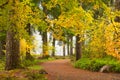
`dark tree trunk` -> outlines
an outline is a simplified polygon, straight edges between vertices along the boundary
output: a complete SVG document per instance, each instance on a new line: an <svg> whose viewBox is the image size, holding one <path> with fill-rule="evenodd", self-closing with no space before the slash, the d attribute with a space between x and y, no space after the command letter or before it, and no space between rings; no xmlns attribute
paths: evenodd
<svg viewBox="0 0 120 80"><path fill-rule="evenodd" d="M2 56L2 44L0 40L0 59Z"/></svg>
<svg viewBox="0 0 120 80"><path fill-rule="evenodd" d="M72 57L73 53L73 36L70 36L70 54Z"/></svg>
<svg viewBox="0 0 120 80"><path fill-rule="evenodd" d="M5 46L6 42L3 40L1 41L0 42L0 57L1 59L4 55L5 57L5 52L2 50L5 50Z"/></svg>
<svg viewBox="0 0 120 80"><path fill-rule="evenodd" d="M120 10L120 0L115 0L115 8L118 10Z"/></svg>
<svg viewBox="0 0 120 80"><path fill-rule="evenodd" d="M81 58L82 50L82 42L78 42L80 41L80 38L78 34L76 37L76 61L80 59Z"/></svg>
<svg viewBox="0 0 120 80"><path fill-rule="evenodd" d="M69 34L67 37L67 52L69 56L70 54L70 50L69 39Z"/></svg>
<svg viewBox="0 0 120 80"><path fill-rule="evenodd" d="M53 44L52 55L54 58L55 54L55 38L53 38L52 46Z"/></svg>
<svg viewBox="0 0 120 80"><path fill-rule="evenodd" d="M115 9L119 11L120 11L120 0L115 0ZM120 17L116 16L116 17L115 21L118 22L120 22Z"/></svg>
<svg viewBox="0 0 120 80"><path fill-rule="evenodd" d="M30 52L30 49L28 47L26 50L26 59L29 60L33 60L33 58ZM32 35L31 26L31 25L32 24L28 23L25 29L26 29L26 30L30 37Z"/></svg>
<svg viewBox="0 0 120 80"><path fill-rule="evenodd" d="M28 48L26 51L26 60L31 60L31 61L35 59L33 57L30 53L30 49Z"/></svg>
<svg viewBox="0 0 120 80"><path fill-rule="evenodd" d="M48 50L47 37L47 32L43 32L42 38L43 42L43 57L49 56L48 55Z"/></svg>
<svg viewBox="0 0 120 80"><path fill-rule="evenodd" d="M67 56L65 54L65 42L63 42L63 56Z"/></svg>
<svg viewBox="0 0 120 80"><path fill-rule="evenodd" d="M18 68L20 68L20 54L19 56L20 52L20 47L19 40L15 38L15 33L13 31L9 30L8 30L7 34L6 43L6 63L5 70L10 70Z"/></svg>
<svg viewBox="0 0 120 80"><path fill-rule="evenodd" d="M19 39L15 38L16 33L14 31L16 30L12 30L16 28L16 23L15 22L10 19L14 18L12 17L15 16L15 12L16 12L14 8L12 8L16 6L15 5L17 1L13 0L12 0L10 1L9 1L12 6L10 7L13 7L9 9L9 13L10 12L8 19L9 17L9 20L11 20L10 23L9 30L7 31L6 42L6 61L5 70L10 70L22 67L20 65L20 46Z"/></svg>

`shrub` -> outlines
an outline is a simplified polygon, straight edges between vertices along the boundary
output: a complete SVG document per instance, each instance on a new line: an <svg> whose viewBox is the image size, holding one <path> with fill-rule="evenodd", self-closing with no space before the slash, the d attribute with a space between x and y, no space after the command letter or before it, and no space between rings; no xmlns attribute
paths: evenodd
<svg viewBox="0 0 120 80"><path fill-rule="evenodd" d="M27 75L28 80L48 80L44 77L46 76L42 74L37 73L39 72L33 71L32 72L28 72L26 73Z"/></svg>
<svg viewBox="0 0 120 80"><path fill-rule="evenodd" d="M81 58L81 59L75 62L74 66L77 68L86 69L86 70L95 71L99 71L102 66L106 65L110 65L111 67L110 71L113 72L120 72L120 62L118 60L109 58L105 58L95 59L85 58Z"/></svg>

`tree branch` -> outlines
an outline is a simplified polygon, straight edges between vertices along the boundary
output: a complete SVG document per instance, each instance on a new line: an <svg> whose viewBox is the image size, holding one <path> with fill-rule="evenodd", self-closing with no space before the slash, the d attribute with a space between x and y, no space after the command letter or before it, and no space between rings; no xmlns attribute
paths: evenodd
<svg viewBox="0 0 120 80"><path fill-rule="evenodd" d="M5 7L4 6L8 4L9 2L9 0L1 5L0 6L1 9Z"/></svg>
<svg viewBox="0 0 120 80"><path fill-rule="evenodd" d="M116 27L111 18L111 24L112 22L116 35L117 33L117 37L119 35L117 31Z"/></svg>

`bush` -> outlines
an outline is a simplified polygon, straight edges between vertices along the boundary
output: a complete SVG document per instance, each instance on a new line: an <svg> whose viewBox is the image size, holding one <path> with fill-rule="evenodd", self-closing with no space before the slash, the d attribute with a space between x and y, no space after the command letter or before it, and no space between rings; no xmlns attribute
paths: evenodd
<svg viewBox="0 0 120 80"><path fill-rule="evenodd" d="M40 62L41 61L36 59L32 61L30 60L23 59L22 62L22 66L25 67L31 66L36 64Z"/></svg>
<svg viewBox="0 0 120 80"><path fill-rule="evenodd" d="M92 71L99 71L102 66L106 65L110 65L111 67L110 71L113 72L120 72L120 62L117 60L109 58L106 58L94 59L91 60L90 58L83 58L75 62L74 66L77 68L79 68Z"/></svg>
<svg viewBox="0 0 120 80"><path fill-rule="evenodd" d="M0 59L0 71L3 70L4 70L5 62L5 58L1 58L3 59Z"/></svg>
<svg viewBox="0 0 120 80"><path fill-rule="evenodd" d="M43 74L39 74L38 72L31 72L27 73L27 76L28 80L47 80Z"/></svg>

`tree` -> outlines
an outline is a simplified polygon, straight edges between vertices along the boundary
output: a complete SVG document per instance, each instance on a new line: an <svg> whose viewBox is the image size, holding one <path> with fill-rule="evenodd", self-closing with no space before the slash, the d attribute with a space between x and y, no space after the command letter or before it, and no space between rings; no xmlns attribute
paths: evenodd
<svg viewBox="0 0 120 80"><path fill-rule="evenodd" d="M19 39L15 39L15 32L14 32L10 30L7 32L7 36L6 40L7 38L6 45L6 63L5 70L9 70L17 68L20 68L20 48L19 50L20 46L19 43Z"/></svg>
<svg viewBox="0 0 120 80"><path fill-rule="evenodd" d="M66 56L65 52L66 54L65 42L63 42L63 54L64 58Z"/></svg>
<svg viewBox="0 0 120 80"><path fill-rule="evenodd" d="M5 40L1 40L0 43L0 58L4 56L5 56L5 51L4 53L6 41Z"/></svg>
<svg viewBox="0 0 120 80"><path fill-rule="evenodd" d="M31 4L31 0L23 0L25 1L17 0L9 0L9 4L6 10L8 9L9 12L8 16L7 20L8 18L8 28L6 29L7 33L6 42L6 64L5 69L7 70L16 69L14 68L19 68L21 67L20 62L21 64L20 59L20 43L19 45L20 39L26 38L25 39L27 38L28 40L29 35L25 29L27 24L29 23L33 23L34 25L35 21L36 23L40 21L37 19L38 20L37 22L32 18L34 17L36 19L35 17L37 17L33 14L37 13L33 11L30 5L32 5L34 4ZM36 8L33 9L36 10ZM27 10L24 10L25 9Z"/></svg>
<svg viewBox="0 0 120 80"><path fill-rule="evenodd" d="M73 36L71 34L70 39L70 56L74 55L73 54Z"/></svg>
<svg viewBox="0 0 120 80"><path fill-rule="evenodd" d="M76 37L76 51L75 49L76 53L76 61L80 59L82 54L82 42L80 42L80 36L78 34Z"/></svg>
<svg viewBox="0 0 120 80"><path fill-rule="evenodd" d="M5 57L5 50L6 38L5 40L6 35L4 31L1 31L0 38L0 57L1 59L4 55Z"/></svg>
<svg viewBox="0 0 120 80"><path fill-rule="evenodd" d="M119 11L120 11L120 0L115 0L115 9ZM120 22L120 17L116 16L116 17L115 21L118 22Z"/></svg>
<svg viewBox="0 0 120 80"><path fill-rule="evenodd" d="M53 38L52 47L53 45L52 54L53 58L55 55L55 42L56 42L55 38Z"/></svg>
<svg viewBox="0 0 120 80"><path fill-rule="evenodd" d="M12 0L8 3L10 4L12 9L11 9L8 11L12 14L9 15L9 19L11 20L9 29L8 29L7 33L6 42L6 63L5 70L9 70L17 68L21 67L20 66L20 48L19 39L15 38L15 37L16 32L13 30L15 26L16 28L16 25L11 19L13 17L14 17L16 10L12 8L15 7L16 1L14 0Z"/></svg>

